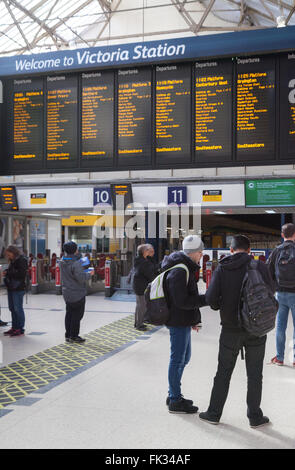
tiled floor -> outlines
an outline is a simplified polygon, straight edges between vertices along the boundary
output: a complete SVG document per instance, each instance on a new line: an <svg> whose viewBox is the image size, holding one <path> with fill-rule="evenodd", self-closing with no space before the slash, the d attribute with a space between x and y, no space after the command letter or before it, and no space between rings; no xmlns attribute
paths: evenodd
<svg viewBox="0 0 295 470"><path fill-rule="evenodd" d="M290 366L280 367L267 364L274 354L275 336L273 331L268 337L264 374L263 410L271 419L273 425L257 430L251 430L246 417L246 378L244 361L238 360L232 379L231 387L220 425L216 427L200 421L197 415L173 415L168 413L165 404L167 389L167 368L169 357L169 338L167 329L163 328L150 335L145 335L120 351L55 387L33 393L0 412L0 436L1 448L107 448L111 449L154 448L184 448L188 449L217 448L295 448L295 414L294 399L295 369ZM41 295L30 298L27 308L27 335L22 338L5 338L1 335L5 365L63 342L63 302L61 297ZM191 361L185 371L183 379L183 391L186 396L193 399L202 411L206 409L216 368L218 345L218 335L220 330L218 313L205 308L203 312L203 328L200 333L192 332L193 349ZM109 301L102 297L90 296L87 300L86 313L82 323L82 333L86 333L127 316L134 311L134 303ZM1 296L2 320L9 319L6 298ZM289 322L287 347L290 354L289 342L292 338L291 322Z"/></svg>

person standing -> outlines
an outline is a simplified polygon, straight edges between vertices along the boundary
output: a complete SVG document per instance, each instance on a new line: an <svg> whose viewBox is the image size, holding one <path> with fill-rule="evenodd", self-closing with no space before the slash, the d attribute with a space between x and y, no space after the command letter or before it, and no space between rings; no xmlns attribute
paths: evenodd
<svg viewBox="0 0 295 470"><path fill-rule="evenodd" d="M94 272L89 273L84 270L81 260L81 256L78 251L76 242L71 241L66 243L65 242L63 249L65 253L60 263L62 289L62 293L66 304L65 329L66 329L65 336L66 341L72 343L83 343L86 341L79 336L80 328L80 323L84 315L86 296L86 281L90 279Z"/></svg>
<svg viewBox="0 0 295 470"><path fill-rule="evenodd" d="M4 283L7 289L8 297L8 304L12 317L12 328L4 333L5 336L15 337L24 335L25 317L25 313L23 307L23 301L26 289L26 281L28 266L27 260L16 246L11 245L4 251L9 263L8 269L4 273L5 276Z"/></svg>
<svg viewBox="0 0 295 470"><path fill-rule="evenodd" d="M276 339L276 355L271 359L271 363L276 365L283 366L284 362L286 334L289 312L291 309L293 324L293 365L295 368L295 242L295 224L289 223L282 226L282 237L285 241L274 249L267 262L272 278L276 285L277 299L279 303L279 307L277 316Z"/></svg>
<svg viewBox="0 0 295 470"><path fill-rule="evenodd" d="M144 292L149 283L155 278L156 274L156 266L152 259L154 255L154 247L150 244L144 244L138 246L137 251L137 256L134 261L133 274L133 279L132 283L133 289L136 295L136 301L135 320L134 327L139 330L145 330L144 321L144 317L146 310L146 305L145 301Z"/></svg>
<svg viewBox="0 0 295 470"><path fill-rule="evenodd" d="M211 308L215 310L220 310L222 328L219 343L218 367L214 382L209 406L207 411L199 414L199 418L212 424L219 424L228 393L232 374L240 350L245 350L245 359L248 382L247 399L247 414L251 427L255 428L269 423L269 418L264 416L260 407L262 394L262 381L263 363L267 336L258 337L252 336L241 328L238 315L242 285L248 266L251 260L250 253L250 241L245 235L237 235L232 238L230 251L231 255L224 258L214 272L212 280L206 293L206 299ZM274 287L266 265L259 260L258 269L264 282L274 291Z"/></svg>
<svg viewBox="0 0 295 470"><path fill-rule="evenodd" d="M193 405L193 401L189 399L185 399L181 392L181 381L184 370L191 357L191 329L199 331L199 325L201 321L201 317L199 307L206 306L205 295L199 295L196 279L196 273L200 268L199 264L202 257L202 253L204 246L200 237L196 235L191 235L184 238L182 246L183 251L174 252L168 256L165 257L162 263L162 270L164 271L171 268L167 274L164 283L164 289L169 309L169 319L166 325L170 334L170 359L168 371L168 377L169 389L166 404L170 413L185 413L192 414L198 412L198 407ZM172 268L179 264L183 265L187 268L179 267Z"/></svg>

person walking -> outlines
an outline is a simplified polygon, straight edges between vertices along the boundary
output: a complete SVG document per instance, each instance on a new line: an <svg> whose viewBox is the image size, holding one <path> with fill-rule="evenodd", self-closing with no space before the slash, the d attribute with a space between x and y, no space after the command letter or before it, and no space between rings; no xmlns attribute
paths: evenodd
<svg viewBox="0 0 295 470"><path fill-rule="evenodd" d="M199 264L202 257L202 253L204 246L200 237L196 235L192 235L184 238L182 246L183 250L171 254L165 257L162 263L162 271L173 268L167 273L164 288L169 310L169 319L166 325L170 334L170 359L168 373L169 390L166 404L170 413L186 413L190 414L198 412L198 407L193 405L193 401L189 399L185 399L181 392L181 381L185 367L189 363L191 356L191 333L192 329L199 331L199 325L201 321L201 317L199 308L206 305L205 299L205 295L199 295L196 279L196 273L200 268ZM180 263L188 269L181 267L172 268Z"/></svg>
<svg viewBox="0 0 295 470"><path fill-rule="evenodd" d="M84 270L83 259L81 263L81 256L78 251L76 242L71 241L66 243L63 245L64 255L60 263L62 289L62 293L66 304L65 329L66 330L65 335L66 342L75 343L84 343L86 339L79 337L80 327L80 323L84 315L86 296L86 281L94 274L94 270L89 273Z"/></svg>
<svg viewBox="0 0 295 470"><path fill-rule="evenodd" d="M291 309L293 324L293 365L295 368L295 242L295 226L292 222L282 226L281 232L284 242L274 249L267 261L271 276L276 285L277 299L279 303L279 307L277 316L276 337L276 355L271 359L271 363L276 365L283 366L284 362L286 334L289 312Z"/></svg>
<svg viewBox="0 0 295 470"><path fill-rule="evenodd" d="M28 267L28 263L26 257L22 255L19 249L15 245L10 245L5 251L5 255L9 262L8 268L4 273L5 276L4 283L7 289L8 297L8 305L12 318L12 328L4 333L5 336L15 337L24 335L25 329L25 313L23 307L23 301L26 289L26 280Z"/></svg>
<svg viewBox="0 0 295 470"><path fill-rule="evenodd" d="M144 321L144 317L146 310L146 305L145 301L144 292L148 284L155 278L156 274L156 266L152 259L154 255L154 247L150 244L143 244L138 246L137 251L137 256L134 261L134 264L132 278L132 286L134 291L136 295L136 301L135 320L134 327L139 330L145 330Z"/></svg>
<svg viewBox="0 0 295 470"><path fill-rule="evenodd" d="M260 407L262 394L262 381L263 363L267 336L257 337L251 335L241 328L238 317L242 284L249 264L251 260L250 253L250 241L246 236L237 235L232 238L230 250L232 254L221 260L213 275L212 280L206 293L206 300L213 310L220 310L222 328L219 343L218 367L214 382L209 406L207 411L199 414L199 418L212 424L218 424L220 420L227 397L233 370L240 350L245 350L245 359L248 382L247 399L247 414L251 427L255 428L269 423L269 418L264 416ZM274 293L274 287L268 269L264 263L258 261L257 268L263 280Z"/></svg>

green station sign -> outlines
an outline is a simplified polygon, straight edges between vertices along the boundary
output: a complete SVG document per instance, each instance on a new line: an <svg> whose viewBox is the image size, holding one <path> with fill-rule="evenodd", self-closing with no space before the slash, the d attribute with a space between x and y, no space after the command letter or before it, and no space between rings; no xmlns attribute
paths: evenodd
<svg viewBox="0 0 295 470"><path fill-rule="evenodd" d="M272 207L295 206L295 179L267 179L263 180L253 180L245 181L245 195L246 207Z"/></svg>

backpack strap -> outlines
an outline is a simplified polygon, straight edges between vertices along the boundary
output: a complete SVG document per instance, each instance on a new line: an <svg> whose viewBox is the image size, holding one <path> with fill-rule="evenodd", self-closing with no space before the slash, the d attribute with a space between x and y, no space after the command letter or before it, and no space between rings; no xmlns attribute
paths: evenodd
<svg viewBox="0 0 295 470"><path fill-rule="evenodd" d="M164 274L167 275L169 271L170 271L176 268L180 268L185 269L186 273L186 282L188 285L189 277L189 270L187 266L183 263L179 263L179 264L173 266L164 271Z"/></svg>

